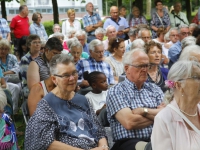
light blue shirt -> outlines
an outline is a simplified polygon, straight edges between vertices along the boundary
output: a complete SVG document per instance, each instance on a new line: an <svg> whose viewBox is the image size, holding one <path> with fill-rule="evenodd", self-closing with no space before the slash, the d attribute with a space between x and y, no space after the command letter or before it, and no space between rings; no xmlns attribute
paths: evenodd
<svg viewBox="0 0 200 150"><path fill-rule="evenodd" d="M1 67L0 68L0 78L4 77L3 76L3 73Z"/></svg>
<svg viewBox="0 0 200 150"><path fill-rule="evenodd" d="M29 28L30 34L34 34L38 35L41 39L43 39L47 41L48 40L48 36L44 27L42 24L38 25L36 23L32 23Z"/></svg>

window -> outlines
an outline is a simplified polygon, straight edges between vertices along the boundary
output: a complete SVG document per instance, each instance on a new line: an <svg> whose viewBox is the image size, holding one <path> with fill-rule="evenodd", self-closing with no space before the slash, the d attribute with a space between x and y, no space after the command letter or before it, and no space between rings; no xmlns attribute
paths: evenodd
<svg viewBox="0 0 200 150"><path fill-rule="evenodd" d="M15 14L15 11L13 10L9 10L9 14Z"/></svg>
<svg viewBox="0 0 200 150"><path fill-rule="evenodd" d="M29 10L29 13L32 14L33 14L33 10Z"/></svg>
<svg viewBox="0 0 200 150"><path fill-rule="evenodd" d="M69 9L65 8L65 12L69 11L67 10Z"/></svg>
<svg viewBox="0 0 200 150"><path fill-rule="evenodd" d="M81 12L85 12L85 8L81 8Z"/></svg>
<svg viewBox="0 0 200 150"><path fill-rule="evenodd" d="M41 12L41 10L39 9L35 9L36 12Z"/></svg>
<svg viewBox="0 0 200 150"><path fill-rule="evenodd" d="M52 13L52 9L47 9L47 13Z"/></svg>
<svg viewBox="0 0 200 150"><path fill-rule="evenodd" d="M19 14L19 10L16 10L16 14Z"/></svg>
<svg viewBox="0 0 200 150"><path fill-rule="evenodd" d="M64 13L64 9L62 8L58 9L60 10L60 13Z"/></svg>
<svg viewBox="0 0 200 150"><path fill-rule="evenodd" d="M42 9L42 13L46 13L46 9Z"/></svg>
<svg viewBox="0 0 200 150"><path fill-rule="evenodd" d="M75 12L79 12L79 9L75 9Z"/></svg>

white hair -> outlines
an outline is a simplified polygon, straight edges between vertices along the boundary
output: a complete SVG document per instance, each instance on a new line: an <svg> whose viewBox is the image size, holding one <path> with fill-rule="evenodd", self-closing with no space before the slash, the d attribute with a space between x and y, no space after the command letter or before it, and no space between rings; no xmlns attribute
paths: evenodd
<svg viewBox="0 0 200 150"><path fill-rule="evenodd" d="M170 41L170 39L169 35L170 35L168 31L164 36L164 40L166 41Z"/></svg>
<svg viewBox="0 0 200 150"><path fill-rule="evenodd" d="M187 46L191 45L195 45L196 43L196 38L192 36L187 36L189 37L185 37L181 42L182 48L183 49Z"/></svg>
<svg viewBox="0 0 200 150"><path fill-rule="evenodd" d="M167 79L171 81L176 82L182 80L180 79L185 79L192 76L195 72L195 71L194 67L197 66L197 67L200 66L200 63L195 61L191 61L183 60L182 61L178 61L174 64L172 66L169 71ZM164 100L167 102L171 102L173 98L174 94L174 93L176 90L176 88L174 88L169 90L165 93ZM184 83L185 80L180 81L182 82Z"/></svg>
<svg viewBox="0 0 200 150"><path fill-rule="evenodd" d="M58 26L61 28L59 24L54 24L52 29L53 31L55 27Z"/></svg>
<svg viewBox="0 0 200 150"><path fill-rule="evenodd" d="M112 28L116 29L113 25L109 25L108 27L107 25L106 32L107 33L110 28Z"/></svg>
<svg viewBox="0 0 200 150"><path fill-rule="evenodd" d="M100 34L106 35L105 34L105 29L104 29L100 27L98 27L95 31L95 35Z"/></svg>
<svg viewBox="0 0 200 150"><path fill-rule="evenodd" d="M138 48L136 48L130 51L125 53L123 57L123 60L122 61L124 66L132 64L132 63L134 59L134 53L139 51L145 53L146 54L144 50L145 49Z"/></svg>
<svg viewBox="0 0 200 150"><path fill-rule="evenodd" d="M136 48L142 48L140 49L144 48L145 42L141 39L137 39L132 42L130 50L132 50Z"/></svg>
<svg viewBox="0 0 200 150"><path fill-rule="evenodd" d="M190 24L189 25L189 29L190 27L194 28L198 26L196 23L192 23Z"/></svg>
<svg viewBox="0 0 200 150"><path fill-rule="evenodd" d="M178 33L178 28L176 27L174 27L169 30L169 34L170 36L172 31L177 31Z"/></svg>
<svg viewBox="0 0 200 150"><path fill-rule="evenodd" d="M82 48L80 49L83 50L83 47L76 37L69 39L67 41L68 46L70 50L74 47Z"/></svg>
<svg viewBox="0 0 200 150"><path fill-rule="evenodd" d="M98 40L99 39L96 39L92 40L89 44L89 50L90 50L94 51L96 46L103 45L102 41Z"/></svg>
<svg viewBox="0 0 200 150"><path fill-rule="evenodd" d="M61 32L57 32L53 34L52 37L62 37L64 40L64 34L60 33Z"/></svg>
<svg viewBox="0 0 200 150"><path fill-rule="evenodd" d="M85 40L87 40L87 35L85 31L83 30L79 30L77 31L76 31L75 35L76 39L78 36L83 36L84 35L85 36Z"/></svg>
<svg viewBox="0 0 200 150"><path fill-rule="evenodd" d="M196 60L198 59L193 56L191 56L191 53L200 54L200 46L196 45L192 45L185 47L182 51L181 56L180 54L179 60Z"/></svg>
<svg viewBox="0 0 200 150"><path fill-rule="evenodd" d="M129 36L137 35L138 31L138 29L136 28L130 28L129 32L128 33Z"/></svg>
<svg viewBox="0 0 200 150"><path fill-rule="evenodd" d="M7 98L2 88L0 86L0 111L2 111L3 113L4 109L4 108L7 104Z"/></svg>
<svg viewBox="0 0 200 150"><path fill-rule="evenodd" d="M145 28L141 28L138 33L138 37L141 38L141 36L142 32L147 31L150 33L150 37L151 35L151 31L150 30Z"/></svg>
<svg viewBox="0 0 200 150"><path fill-rule="evenodd" d="M178 33L180 33L180 30L183 28L189 28L189 26L185 24L180 24L182 25L179 25L178 29Z"/></svg>

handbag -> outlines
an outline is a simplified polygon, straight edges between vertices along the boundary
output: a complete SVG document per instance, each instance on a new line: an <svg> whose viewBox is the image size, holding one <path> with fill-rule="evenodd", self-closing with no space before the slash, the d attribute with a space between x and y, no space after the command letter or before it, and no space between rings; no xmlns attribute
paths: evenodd
<svg viewBox="0 0 200 150"><path fill-rule="evenodd" d="M22 82L21 81L18 74L7 74L6 76L5 74L5 78L7 82L16 83Z"/></svg>
<svg viewBox="0 0 200 150"><path fill-rule="evenodd" d="M183 114L182 112L181 112L175 107L171 104L166 105L175 111L181 116L183 120L185 120L188 124L196 133L200 135L200 130L198 129L196 128L198 127L194 126L192 122L184 115Z"/></svg>

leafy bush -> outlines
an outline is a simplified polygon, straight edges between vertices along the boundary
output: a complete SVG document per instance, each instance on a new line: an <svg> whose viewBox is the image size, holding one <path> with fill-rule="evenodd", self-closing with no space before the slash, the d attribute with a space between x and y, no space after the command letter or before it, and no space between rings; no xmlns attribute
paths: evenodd
<svg viewBox="0 0 200 150"><path fill-rule="evenodd" d="M46 21L48 22L44 22L43 24L48 35L48 36L52 34L53 34L53 30L52 30L54 23L53 21Z"/></svg>

